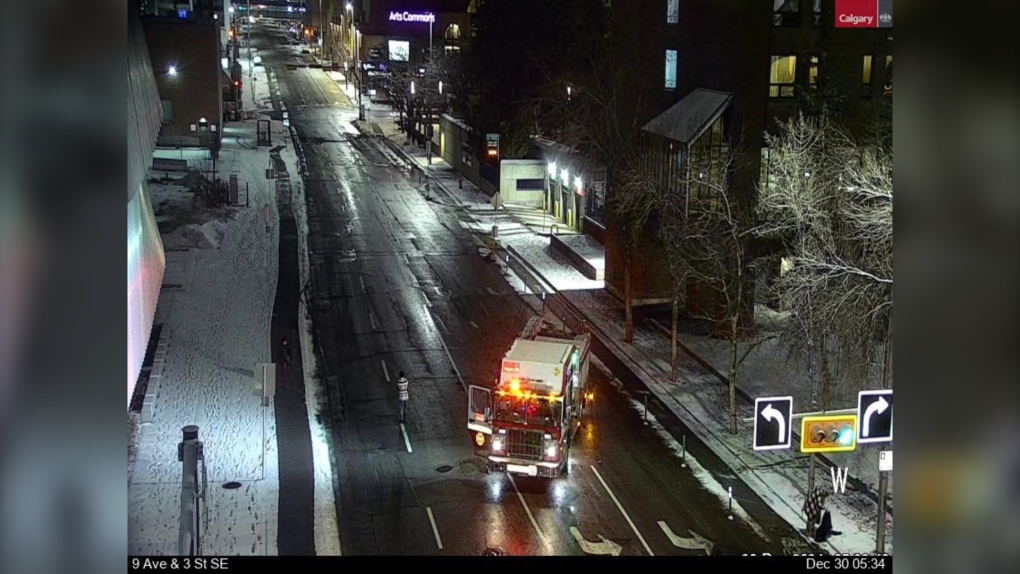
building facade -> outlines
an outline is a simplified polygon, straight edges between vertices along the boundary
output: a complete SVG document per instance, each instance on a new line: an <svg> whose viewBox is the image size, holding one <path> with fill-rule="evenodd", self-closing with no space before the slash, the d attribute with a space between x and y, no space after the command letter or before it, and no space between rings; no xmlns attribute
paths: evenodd
<svg viewBox="0 0 1020 574"><path fill-rule="evenodd" d="M220 141L223 119L223 88L230 83L221 65L220 27L212 21L187 21L174 19L154 18L144 20L144 30L163 110L163 122L158 141L159 145L178 146L216 147Z"/></svg>
<svg viewBox="0 0 1020 574"><path fill-rule="evenodd" d="M658 157L659 166L653 170L665 180L678 181L699 173L717 180L676 190L676 194L703 193L710 189L722 189L731 197L750 201L769 163L764 144L766 131L799 110L818 111L823 106L841 116L847 125L861 126L890 109L892 85L892 28L836 28L835 2L822 0L606 0L612 42L626 68L630 93L621 101L638 102L630 111L642 156ZM613 176L578 152L545 148L542 152L550 167L546 182L546 210L564 224L592 236L606 247L606 289L622 297L628 266L632 301L652 303L672 300L671 284L657 242L648 233L631 250L624 250L622 221L612 213ZM717 151L733 156L724 174L694 165L692 157L703 161ZM567 163L573 163L568 182L562 176Z"/></svg>
<svg viewBox="0 0 1020 574"><path fill-rule="evenodd" d="M137 381L141 373L147 346L151 334L165 268L165 254L146 184L146 176L152 164L153 153L161 124L160 97L139 14L139 7L134 0L129 1L127 49L128 47L127 176L127 401L129 406L134 393Z"/></svg>

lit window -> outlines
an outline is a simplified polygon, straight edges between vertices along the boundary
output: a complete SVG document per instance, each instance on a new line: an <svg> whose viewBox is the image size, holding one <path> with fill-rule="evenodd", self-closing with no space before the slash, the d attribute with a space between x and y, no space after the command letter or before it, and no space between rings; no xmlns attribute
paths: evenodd
<svg viewBox="0 0 1020 574"><path fill-rule="evenodd" d="M459 41L461 38L461 32L460 28L458 24L450 24L447 28L445 34L445 40Z"/></svg>
<svg viewBox="0 0 1020 574"><path fill-rule="evenodd" d="M800 4L799 0L773 0L773 26L793 27L800 25Z"/></svg>
<svg viewBox="0 0 1020 574"><path fill-rule="evenodd" d="M808 77L808 85L812 88L816 88L817 84L819 68L819 56L811 56L809 60Z"/></svg>
<svg viewBox="0 0 1020 574"><path fill-rule="evenodd" d="M862 76L862 97L868 97L871 95L872 71L873 55L866 55L863 57Z"/></svg>
<svg viewBox="0 0 1020 574"><path fill-rule="evenodd" d="M677 50L666 50L665 63L665 89L675 89L677 84Z"/></svg>
<svg viewBox="0 0 1020 574"><path fill-rule="evenodd" d="M679 20L679 0L668 0L667 5L667 24L677 24Z"/></svg>
<svg viewBox="0 0 1020 574"><path fill-rule="evenodd" d="M784 98L793 97L794 93L794 84L796 76L796 56L792 55L786 56L771 56L769 98Z"/></svg>

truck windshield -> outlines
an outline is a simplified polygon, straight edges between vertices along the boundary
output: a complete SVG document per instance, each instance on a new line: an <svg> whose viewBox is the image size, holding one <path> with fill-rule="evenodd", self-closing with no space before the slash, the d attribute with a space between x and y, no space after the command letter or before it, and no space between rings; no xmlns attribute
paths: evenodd
<svg viewBox="0 0 1020 574"><path fill-rule="evenodd" d="M561 419L562 407L562 402L533 397L529 398L509 395L495 396L495 422L501 422L540 426L545 427L557 427Z"/></svg>

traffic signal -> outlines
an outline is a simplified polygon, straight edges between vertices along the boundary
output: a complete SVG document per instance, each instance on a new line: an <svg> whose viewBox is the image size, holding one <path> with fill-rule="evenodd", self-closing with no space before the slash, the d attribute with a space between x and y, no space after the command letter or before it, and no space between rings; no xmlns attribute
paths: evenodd
<svg viewBox="0 0 1020 574"><path fill-rule="evenodd" d="M856 450L857 441L857 417L854 413L850 415L811 416L803 417L801 435L801 452L806 453L839 452Z"/></svg>

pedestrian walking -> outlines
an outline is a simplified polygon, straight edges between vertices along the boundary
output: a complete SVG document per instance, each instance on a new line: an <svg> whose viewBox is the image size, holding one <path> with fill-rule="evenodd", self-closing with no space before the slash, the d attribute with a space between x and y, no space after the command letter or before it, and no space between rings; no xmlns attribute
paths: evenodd
<svg viewBox="0 0 1020 574"><path fill-rule="evenodd" d="M286 384L286 376L290 360L291 350L289 346L288 338L285 336L281 338L278 355L278 360L282 366L283 379L282 383Z"/></svg>
<svg viewBox="0 0 1020 574"><path fill-rule="evenodd" d="M406 423L406 415L407 403L409 399L409 382L403 371L400 371L398 377L399 420L401 424Z"/></svg>

